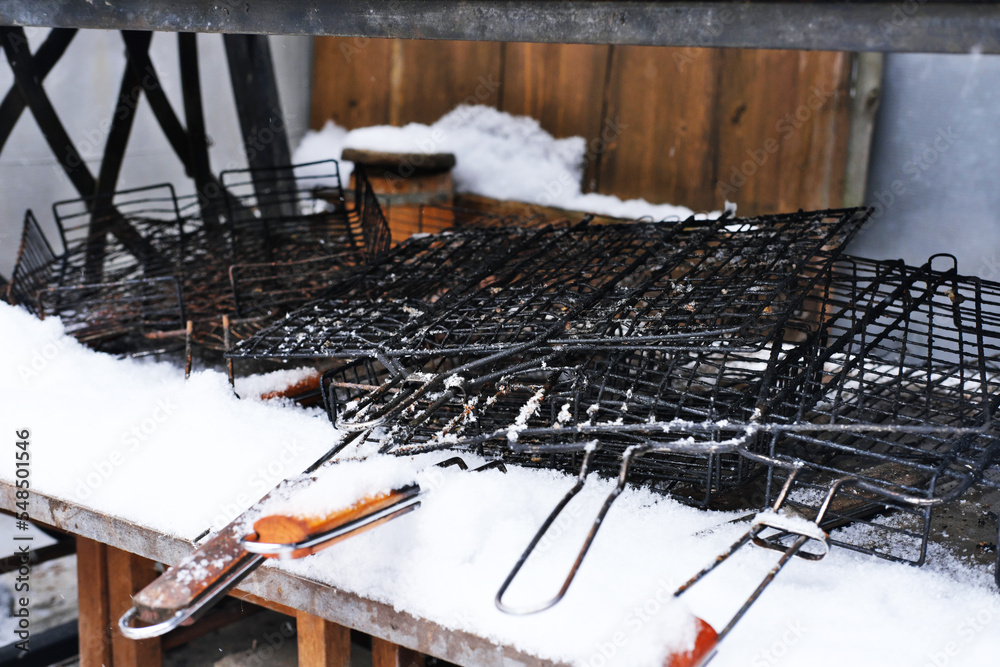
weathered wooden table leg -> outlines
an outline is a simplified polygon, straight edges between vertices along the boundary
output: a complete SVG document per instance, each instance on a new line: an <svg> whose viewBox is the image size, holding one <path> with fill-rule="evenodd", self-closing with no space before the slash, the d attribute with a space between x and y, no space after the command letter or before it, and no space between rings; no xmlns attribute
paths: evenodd
<svg viewBox="0 0 1000 667"><path fill-rule="evenodd" d="M108 604L110 615L110 631L112 639L113 667L157 667L162 664L161 638L137 641L126 639L117 629L117 621L132 605L132 596L154 580L158 575L154 568L155 562L131 553L108 546L107 555Z"/></svg>
<svg viewBox="0 0 1000 667"><path fill-rule="evenodd" d="M110 631L110 619L107 578L107 547L101 543L81 537L76 537L79 608L79 635L80 667L110 667L112 663L112 641Z"/></svg>
<svg viewBox="0 0 1000 667"><path fill-rule="evenodd" d="M376 637L372 637L372 661L373 667L423 667L425 658L421 654Z"/></svg>
<svg viewBox="0 0 1000 667"><path fill-rule="evenodd" d="M298 667L350 667L351 646L350 637L350 630L346 627L300 611L296 614L298 642Z"/></svg>

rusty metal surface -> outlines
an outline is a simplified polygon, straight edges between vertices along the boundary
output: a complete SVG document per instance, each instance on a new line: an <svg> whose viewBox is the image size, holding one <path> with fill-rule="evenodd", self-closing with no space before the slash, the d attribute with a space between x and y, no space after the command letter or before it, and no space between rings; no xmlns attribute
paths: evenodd
<svg viewBox="0 0 1000 667"><path fill-rule="evenodd" d="M339 0L333 3L314 0L222 0L214 3L201 0L117 0L113 3L55 0L7 0L0 5L0 25L234 33L254 33L474 40L803 49L807 50L965 52L1000 53L1000 7L990 3L952 2L903 3L899 2L673 2L590 0L395 0Z"/></svg>
<svg viewBox="0 0 1000 667"><path fill-rule="evenodd" d="M399 645L461 665L481 667L549 667L557 664L497 644L473 634L448 629L436 623L394 610L391 605L372 601L271 567L261 567L238 586L238 590L258 596L266 600L300 610L387 640ZM32 491L29 503L29 514L33 521L168 564L173 564L194 550L193 542L164 534L127 520L101 514L92 509ZM15 487L6 482L0 482L0 510L11 512L15 507Z"/></svg>

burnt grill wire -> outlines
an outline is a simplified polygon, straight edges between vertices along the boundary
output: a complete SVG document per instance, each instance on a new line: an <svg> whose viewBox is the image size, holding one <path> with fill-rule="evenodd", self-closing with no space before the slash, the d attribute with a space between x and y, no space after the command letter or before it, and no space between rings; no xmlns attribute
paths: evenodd
<svg viewBox="0 0 1000 667"><path fill-rule="evenodd" d="M22 245L15 268L16 283L12 287L13 299L39 316L56 315L62 317L69 332L81 340L105 350L123 352L163 347L163 339L184 335L184 305L177 278L185 251L186 230L171 185L165 184L58 202L52 208L63 251L56 255L30 210L26 215Z"/></svg>
<svg viewBox="0 0 1000 667"><path fill-rule="evenodd" d="M462 395L472 401L472 406L452 395L452 400L441 400L445 392L432 393L423 404L410 404L396 421L387 424L368 439L366 444L381 451L407 456L411 450L396 446L404 437L401 432L409 429L414 442L421 437L443 439L445 443L429 442L423 451L448 448L465 435L465 426L479 416L474 404L482 398L491 404L498 400L512 403L515 410L520 407L519 396L515 395L520 386L498 386L497 377L508 375L505 366L498 375L485 372L477 379L478 386L469 385L467 395L463 388ZM332 423L337 426L339 417L344 411L355 412L359 403L370 401L374 393L385 401L392 401L396 395L418 389L423 379L453 370L460 359L438 358L428 360L420 373L408 375L396 375L376 360L360 359L337 366L324 373L321 380L321 393L323 404ZM557 468L573 473L580 467L577 452L556 455L520 454L505 447L489 449L478 447L478 453L526 466ZM432 415L432 423L426 425L420 420ZM538 360L531 360L525 365L538 367ZM430 402L434 404L431 410L424 410ZM407 423L410 419L418 423Z"/></svg>
<svg viewBox="0 0 1000 667"><path fill-rule="evenodd" d="M354 278L348 286L308 305L235 351L236 356L270 357L413 358L443 355L487 355L542 344L607 347L759 346L767 334L792 312L816 278L803 268L812 257L836 250L868 215L864 210L843 210L730 220L590 225L585 222L567 229L511 230L472 229L434 237L420 237L402 244L380 269ZM452 251L459 245L458 255L477 269L441 276L442 248ZM518 235L505 243L506 252L497 249L497 235Z"/></svg>
<svg viewBox="0 0 1000 667"><path fill-rule="evenodd" d="M233 197L227 199L227 216L232 245L232 263L260 263L308 259L321 254L333 254L350 250L362 252L367 239L362 238L357 223L352 224L339 173L339 165L334 159L298 165L225 171L219 175L222 185Z"/></svg>
<svg viewBox="0 0 1000 667"><path fill-rule="evenodd" d="M366 263L373 263L382 257L388 250L391 245L391 235L389 226L379 201L369 180L362 169L355 176L356 209L358 209L358 216L364 248L364 258Z"/></svg>
<svg viewBox="0 0 1000 667"><path fill-rule="evenodd" d="M838 267L799 315L803 326L791 336L773 339L770 359L750 375L764 374L753 403L734 401L736 420L679 423L659 414L665 386L677 383L677 375L662 367L648 377L657 379L656 391L647 391L634 364L617 365L617 375L628 380L623 402L611 401L613 421L580 423L570 402L543 429L531 429L528 417L538 413L557 373L544 383L534 382L536 393L507 414L507 440L524 451L561 451L581 444L564 442L577 433L599 436L583 446L583 462L578 481L554 509L500 588L496 601L501 610L526 614L556 605L570 585L609 509L643 458L659 452L711 455L733 451L768 468L769 480L782 482L774 510L791 511L817 521L816 529L779 529L759 543L795 554L808 539L819 539L826 550L833 544L894 560L922 563L925 559L932 507L958 498L999 455L1000 443L993 419L1000 400L995 360L1000 334L996 320L1000 307L1000 285L958 275L955 267L935 271L935 257L922 267L841 257ZM621 433L646 435L648 439L623 451L617 486L606 499L560 591L554 598L533 606L513 609L503 602L504 593L558 515L582 489L597 452L619 428ZM563 441L521 443L523 437L561 432L571 435ZM672 443L657 443L659 429L675 430L692 436ZM715 562L720 562L757 535L758 525ZM705 437L724 431L736 436L728 444ZM484 396L464 396L465 405L475 408ZM462 437L450 437L452 447L462 445ZM714 564L697 575L692 583L714 569ZM763 453L758 438L770 438ZM629 423L638 406L639 421ZM830 540L826 532L842 529Z"/></svg>
<svg viewBox="0 0 1000 667"><path fill-rule="evenodd" d="M460 230L474 228L506 228L515 227L525 229L548 226L565 227L574 224L562 216L548 216L541 212L533 211L531 205L525 205L524 213L498 213L459 206L449 206L425 204L420 206L418 213L418 233L435 233L449 229Z"/></svg>
<svg viewBox="0 0 1000 667"><path fill-rule="evenodd" d="M767 454L759 459L771 466L769 497L792 468L800 468L788 505L808 515L835 479L849 475L858 481L844 492L856 498L853 527L830 539L833 544L897 560L919 563L924 560L932 508L961 496L973 483L989 483L982 472L1000 456L1000 438L995 417L1000 397L1000 366L996 363L1000 344L1000 284L958 275L952 258L938 255L924 267L910 267L899 263L854 261L851 288L846 298L828 298L823 313L823 328L798 358L790 358L779 370L777 389L767 404L777 422L821 424L822 431L778 431L766 437ZM803 401L801 395L822 393L819 401ZM932 266L951 263L941 271Z"/></svg>
<svg viewBox="0 0 1000 667"><path fill-rule="evenodd" d="M37 316L40 312L37 304L38 292L49 285L56 257L52 247L39 225L32 211L27 210L25 216L21 240L10 282L7 288L8 300L13 304L21 305Z"/></svg>
<svg viewBox="0 0 1000 667"><path fill-rule="evenodd" d="M468 282L481 272L483 266L495 266L510 253L512 246L524 243L529 233L518 229L497 229L449 233L411 237L388 252L382 260L344 279L322 298L308 304L235 348L230 355L237 358L306 358L343 356L333 346L333 335L353 338L354 325L367 325L368 333L358 333L356 345L371 350L373 346L365 341L387 339L409 324L412 319L426 313L449 290Z"/></svg>
<svg viewBox="0 0 1000 667"><path fill-rule="evenodd" d="M589 356L558 353L504 359L491 365L479 364L471 378L453 374L470 369L468 360L451 358L448 364L425 365L420 372L393 377L386 370L371 375L375 386L365 393L360 385L347 392L332 376L327 382L336 390L326 399L333 420L346 413L354 423L384 417L377 439L380 450L406 454L452 448L469 449L526 465L578 470L588 444L598 441L601 447L591 454L590 470L617 476L623 452L630 447L652 445L675 450L650 453L635 460L630 473L630 481L656 483L659 488L711 500L713 494L744 483L754 467L735 452L725 428L701 436L718 444L722 453L706 454L704 439L685 449L677 443L690 437L689 428L724 419L747 421L753 412L754 396L760 393L768 360L762 353L730 350L714 354L621 351ZM428 391L434 377L449 377ZM400 401L407 394L418 399Z"/></svg>
<svg viewBox="0 0 1000 667"><path fill-rule="evenodd" d="M363 264L363 258L357 252L346 252L336 255L328 255L296 261L255 264L236 264L229 268L230 284L235 303L235 315L240 318L253 318L267 315L279 310L284 311L292 309L328 290L331 284Z"/></svg>
<svg viewBox="0 0 1000 667"><path fill-rule="evenodd" d="M185 253L183 224L173 187L167 183L120 191L114 193L58 202L51 208L64 249L54 276L54 288L102 282L120 282L175 274Z"/></svg>
<svg viewBox="0 0 1000 667"><path fill-rule="evenodd" d="M43 315L56 315L61 317L67 332L82 342L97 343L99 348L116 349L140 349L151 345L160 347L165 339L184 337L185 323L180 285L174 277L161 277L141 280L50 288L40 291L38 303Z"/></svg>
<svg viewBox="0 0 1000 667"><path fill-rule="evenodd" d="M348 210L348 221L352 234L352 241L339 247L333 243L320 243L314 247L310 257L308 244L297 252L305 258L271 262L234 264L229 269L228 276L234 314L233 333L240 340L250 337L278 316L293 310L324 292L347 275L382 257L389 249L391 242L389 227L380 205L367 178L361 173L356 180L355 206ZM223 341L218 331L209 332L207 338L217 346ZM327 163L317 163L322 167Z"/></svg>
<svg viewBox="0 0 1000 667"><path fill-rule="evenodd" d="M503 450L509 446L540 458L580 450L595 439L602 445L592 454L591 469L618 474L623 451L636 446L644 455L632 457L630 480L695 485L709 493L745 482L754 461L772 467L771 478L780 481L776 468L806 467L799 475L803 489L819 476L859 475L858 495L873 494L913 507L948 501L978 480L999 449L996 434L977 432L991 421L1000 386L995 360L1000 338L1000 285L958 276L956 272L844 257L770 342L760 350L664 351L615 351L583 357L563 353L535 357L515 371L513 362L478 368L476 377L453 377L454 369L429 369L364 396L352 396L360 421L386 415L381 447L407 453L453 447ZM425 391L417 401L395 415L388 408L409 382ZM426 391L434 372L445 379Z"/></svg>
<svg viewBox="0 0 1000 667"><path fill-rule="evenodd" d="M15 301L41 315L40 293L48 313L65 317L69 330L98 346L102 336L115 339L114 348L126 340L142 349L149 342L150 332L175 330L175 317L197 321L195 341L215 350L224 347L218 317L245 309L234 325L248 336L272 318L311 299L342 274L385 252L389 246L388 226L376 199L358 192L359 205L348 211L339 183L336 162L287 167L277 173L294 174L301 167L307 172L294 188L297 215L266 222L269 235L256 237L257 244L274 243L274 248L252 247L247 237L242 240L248 256L300 257L276 262L231 266L236 224L202 220L203 208L197 197L184 198L183 212L169 184L124 191L105 196L59 202L52 207L64 252L56 254L29 210L10 292ZM228 211L245 221L255 211L274 211L291 205L288 196L274 194L274 187L288 185L269 175L272 189L243 204L227 193ZM252 184L257 173L229 172L229 180L242 176ZM370 192L370 185L362 178L359 186ZM180 299L170 280L181 287ZM126 336L129 326L137 336Z"/></svg>
<svg viewBox="0 0 1000 667"><path fill-rule="evenodd" d="M15 301L40 316L55 314L64 318L68 331L88 342L96 344L103 338L116 339L109 349L128 338L132 344L183 328L183 304L174 278L184 251L184 231L172 187L164 184L106 195L59 202L53 205L53 212L63 251L56 255L30 210L26 215L22 243L16 263L11 293Z"/></svg>

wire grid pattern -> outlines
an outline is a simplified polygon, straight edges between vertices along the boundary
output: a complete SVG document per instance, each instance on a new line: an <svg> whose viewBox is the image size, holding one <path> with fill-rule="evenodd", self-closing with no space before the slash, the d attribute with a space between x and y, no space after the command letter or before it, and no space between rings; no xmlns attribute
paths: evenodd
<svg viewBox="0 0 1000 667"><path fill-rule="evenodd" d="M767 397L764 408L776 424L816 424L817 431L782 429L769 448L778 462L804 466L818 474L838 475L884 464L905 467L911 474L893 484L873 477L864 481L905 497L932 503L954 497L980 478L984 468L996 457L1000 443L993 426L1000 386L996 357L1000 344L997 315L1000 311L1000 284L958 275L954 267L939 271L930 263L918 268L896 263L843 259L841 266L851 264L850 284L831 289L821 303L820 330L777 364L773 395Z"/></svg>
<svg viewBox="0 0 1000 667"><path fill-rule="evenodd" d="M756 463L771 467L771 479L780 483L783 470L805 465L799 486L822 491L836 476L853 475L869 486L850 493L908 507L922 516L921 506L949 501L981 478L983 469L998 457L997 434L976 430L991 423L1000 387L995 360L1000 339L1000 285L924 267L843 257L829 276L824 276L798 312L759 350L623 350L576 356L564 352L530 358L518 369L512 361L477 368L477 375L443 380L397 414L383 409L410 383L427 387L429 370L449 378L450 369L427 369L406 379L378 386L382 395L355 418L388 415L379 439L383 449L408 453L456 447L503 452L511 448L568 469L580 458L580 452L596 441L592 469L618 474L624 450L637 446L649 452L632 460L629 479L695 485L705 489L724 489L745 481ZM356 404L369 399L358 394L345 397Z"/></svg>
<svg viewBox="0 0 1000 667"><path fill-rule="evenodd" d="M358 207L348 210L340 185L336 162L302 166L307 173L294 187L268 173L267 190L243 204L227 193L228 211L238 219L202 220L198 197L184 197L183 213L171 186L161 185L57 203L52 207L64 252L55 253L30 212L26 216L23 238L10 292L14 299L36 314L59 314L78 338L99 346L104 338L116 349L149 346L143 339L183 329L185 318L197 322L193 340L209 348L223 348L220 315L231 313L248 335L260 329L268 320L313 298L343 274L386 252L389 244L388 225L366 179L359 181ZM247 257L282 257L281 261L231 265L235 247L243 248ZM226 174L238 186L251 186L260 179L256 169ZM273 212L283 207L294 213L271 222L260 217L263 212ZM295 174L297 166L272 171L279 174ZM276 190L288 185L292 194L281 194ZM251 230L237 241L237 229Z"/></svg>
<svg viewBox="0 0 1000 667"><path fill-rule="evenodd" d="M232 197L227 198L227 220L232 242L232 263L258 263L292 261L311 258L323 254L334 254L350 251L363 252L366 240L363 236L356 220L352 222L341 181L338 162L332 160L289 166L224 171L220 175L221 184Z"/></svg>
<svg viewBox="0 0 1000 667"><path fill-rule="evenodd" d="M56 288L103 282L119 282L173 274L178 269L185 250L185 231L172 186L167 183L141 188L121 191L105 196L96 196L58 202L51 207L63 248L58 267L53 276Z"/></svg>
<svg viewBox="0 0 1000 667"><path fill-rule="evenodd" d="M470 281L482 271L484 266L496 266L511 252L511 247L522 244L535 233L515 228L467 231L434 235L414 236L390 250L382 260L344 279L320 299L313 301L234 348L230 356L252 358L305 358L347 356L335 349L332 337L338 335L352 341L354 347L372 348L366 341L387 339L409 325L414 318L425 314L450 290Z"/></svg>
<svg viewBox="0 0 1000 667"><path fill-rule="evenodd" d="M59 315L69 332L83 341L95 344L106 342L114 349L127 340L127 346L161 345L156 340L162 335L176 335L184 326L184 307L176 278L185 252L186 230L178 209L172 186L164 184L105 195L58 202L52 206L63 253L51 256L51 249L33 218L26 220L25 236L35 248L43 245L48 251L41 254L49 266L35 269L34 276L41 278L34 286L34 312L40 315ZM18 260L18 265L30 265L30 255Z"/></svg>
<svg viewBox="0 0 1000 667"><path fill-rule="evenodd" d="M185 321L180 283L173 276L139 280L48 288L39 292L39 305L42 313L54 313L61 317L67 333L85 343L104 343L129 347L145 347L141 339L147 339L148 344L159 345L155 341L165 336L180 336L184 334Z"/></svg>
<svg viewBox="0 0 1000 667"><path fill-rule="evenodd" d="M575 223L562 216L547 215L543 212L534 210L532 206L526 204L522 213L508 212L504 213L480 210L461 206L447 206L436 204L425 204L420 206L418 213L418 228L423 229L436 229L453 228L457 230L476 228L500 228L517 227L526 229L549 226L558 227L568 227Z"/></svg>
<svg viewBox="0 0 1000 667"><path fill-rule="evenodd" d="M833 509L829 521L855 525L847 534L830 538L833 544L896 560L921 563L925 557L932 508L958 498L974 483L991 484L982 472L1000 457L1000 434L996 427L996 413L1000 400L1000 368L997 364L1000 334L1000 284L957 274L952 257L937 257L923 267L850 258L850 284L831 292L822 307L820 333L777 368L776 389L766 403L776 424L813 423L817 430L779 431L761 436L765 455L760 459L770 466L768 499L793 467L801 467L788 505L807 516L812 515L832 482L847 475L857 481L842 492L848 497L845 510ZM808 394L821 394L821 400L802 400Z"/></svg>
<svg viewBox="0 0 1000 667"><path fill-rule="evenodd" d="M833 252L864 219L863 211L847 210L750 219L607 225L580 224L569 228L546 227L539 230L468 229L439 238L420 237L402 244L403 251L390 255L383 269L355 278L352 288L337 291L307 306L236 351L237 356L290 357L371 357L414 358L441 355L490 354L540 344L610 347L754 346L794 310L816 277L803 268L815 256ZM461 274L439 276L442 247L472 262ZM511 235L502 248L497 248L498 236Z"/></svg>
<svg viewBox="0 0 1000 667"><path fill-rule="evenodd" d="M7 292L10 303L20 305L37 315L39 311L37 300L39 291L50 285L56 254L41 229L32 211L28 210L25 215L21 240L13 271Z"/></svg>

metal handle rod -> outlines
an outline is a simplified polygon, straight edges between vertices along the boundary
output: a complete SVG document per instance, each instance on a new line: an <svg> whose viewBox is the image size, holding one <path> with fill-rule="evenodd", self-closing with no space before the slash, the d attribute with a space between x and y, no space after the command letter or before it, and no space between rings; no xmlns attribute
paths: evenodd
<svg viewBox="0 0 1000 667"><path fill-rule="evenodd" d="M139 640L152 638L160 636L178 627L184 622L194 617L202 610L210 607L259 566L264 560L264 556L256 555L250 558L243 564L225 576L219 578L213 586L189 606L179 610L172 616L166 620L152 625L142 626L133 626L132 623L137 613L137 609L133 605L120 618L118 624L119 631L127 638L133 640Z"/></svg>
<svg viewBox="0 0 1000 667"><path fill-rule="evenodd" d="M804 545L811 540L817 540L818 536L801 533L789 546L783 548L775 541L758 537L761 532L770 527L765 521L756 524L734 543L710 565L702 570L675 591L673 597L679 597L750 541L762 547L778 550L783 552L781 557L717 636L716 645L723 640L759 598L788 562L796 555L811 560L819 560L829 551L829 543L823 540L825 548L822 553L799 553ZM819 527L825 517L833 498L843 486L857 483L856 478L845 477L836 480L832 483L813 523ZM773 511L777 512L784 503L801 467L796 467L789 476L782 488L773 506ZM794 534L787 526L784 535ZM707 656L700 664L704 665L711 656Z"/></svg>
<svg viewBox="0 0 1000 667"><path fill-rule="evenodd" d="M288 543L261 542L253 539L253 535L245 537L241 540L241 547L250 553L265 556L276 555L283 559L290 557L297 551L322 545L330 541L364 531L367 527L373 527L404 515L420 507L422 496L427 493L418 486L414 485L399 491L407 494L391 505L382 508L365 516L344 523L296 542ZM437 463L435 467L457 466L462 470L468 470L468 466L462 457L455 456ZM505 473L506 469L502 461L495 460L486 463L472 470L474 472L497 469Z"/></svg>
<svg viewBox="0 0 1000 667"><path fill-rule="evenodd" d="M504 602L503 597L507 590L539 543L563 510L578 493L583 489L591 460L597 447L586 450L580 472L574 485L564 496L548 516L514 566L502 584L495 597L495 605L503 612L514 615L525 615L540 612L550 608L559 602L564 596L576 573L581 561L596 533L596 528L592 527L585 544L560 589L553 598L538 604L522 607L512 607ZM602 508L601 518L610 506L611 497Z"/></svg>
<svg viewBox="0 0 1000 667"><path fill-rule="evenodd" d="M804 536L799 536L788 548L775 566L771 569L758 586L723 629L718 633L716 644L722 641L741 619L783 568L811 538Z"/></svg>
<svg viewBox="0 0 1000 667"><path fill-rule="evenodd" d="M691 444L682 442L676 446L647 444L631 446L623 453L617 484L604 501L562 585L554 597L541 603L519 607L513 607L503 601L503 596L527 560L559 515L572 499L582 490L592 457L598 448L595 440L585 451L585 458L575 485L567 493L552 511L531 541L501 586L495 598L496 607L507 614L524 615L536 613L550 608L562 600L576 575L612 505L624 490L631 465L633 461L648 453L656 451L688 451ZM708 443L702 451L713 451L718 448L718 443ZM731 450L735 448L735 444L727 443L724 448Z"/></svg>
<svg viewBox="0 0 1000 667"><path fill-rule="evenodd" d="M395 504L366 516L317 534L298 542L290 543L281 543L259 542L254 540L249 536L242 539L241 545L247 552L259 555L277 555L283 559L288 558L297 550L309 548L320 545L337 538L350 535L376 523L396 518L416 509L421 505L419 497L423 494L418 492L416 495L406 498Z"/></svg>

